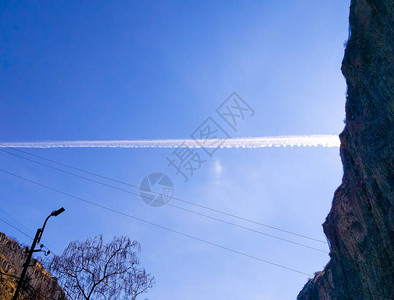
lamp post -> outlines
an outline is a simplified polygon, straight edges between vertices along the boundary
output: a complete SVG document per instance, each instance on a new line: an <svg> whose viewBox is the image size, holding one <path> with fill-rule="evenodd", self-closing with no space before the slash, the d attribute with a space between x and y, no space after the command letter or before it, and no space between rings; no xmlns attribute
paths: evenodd
<svg viewBox="0 0 394 300"><path fill-rule="evenodd" d="M41 238L47 222L49 218L53 216L57 216L65 211L64 207L60 208L60 209L52 211L50 215L46 218L42 228L38 228L34 239L25 262L21 275L19 279L17 288L13 297L12 300L17 300L20 291L28 268L33 254L33 252L38 252L42 250L35 250L36 244L40 242Z"/></svg>

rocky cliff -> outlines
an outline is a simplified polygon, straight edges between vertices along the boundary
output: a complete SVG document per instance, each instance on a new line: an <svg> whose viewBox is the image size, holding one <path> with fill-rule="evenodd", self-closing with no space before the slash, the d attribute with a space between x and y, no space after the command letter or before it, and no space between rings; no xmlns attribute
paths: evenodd
<svg viewBox="0 0 394 300"><path fill-rule="evenodd" d="M26 256L25 250L15 241L7 237L4 233L0 233L0 300L10 300L14 294L17 284L17 279L20 275ZM57 283L57 280L48 273L38 261L32 261L35 263L33 267L29 267L28 274L29 282L25 284L19 299L22 300L66 300L65 295L63 291Z"/></svg>
<svg viewBox="0 0 394 300"><path fill-rule="evenodd" d="M307 283L299 294L297 299L394 299L393 247L394 235L393 209L394 195L394 101L394 67L394 0L352 0L350 7L350 34L342 64L342 70L347 82L346 125L340 136L341 142L340 153L344 170L342 183L335 193L331 210L323 225L324 231L331 244L330 260L326 267Z"/></svg>

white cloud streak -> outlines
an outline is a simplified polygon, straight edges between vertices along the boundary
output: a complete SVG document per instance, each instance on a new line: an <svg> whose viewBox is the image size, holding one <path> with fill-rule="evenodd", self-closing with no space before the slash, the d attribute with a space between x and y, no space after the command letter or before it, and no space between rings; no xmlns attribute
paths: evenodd
<svg viewBox="0 0 394 300"><path fill-rule="evenodd" d="M175 148L179 147L202 148L254 148L277 147L339 147L340 143L338 135L301 135L297 136L293 136L260 137L238 138L233 138L224 140L216 139L203 140L185 139L140 140L107 140L63 141L47 141L25 142L0 142L0 148L12 147L17 148L38 148L42 149L55 148Z"/></svg>

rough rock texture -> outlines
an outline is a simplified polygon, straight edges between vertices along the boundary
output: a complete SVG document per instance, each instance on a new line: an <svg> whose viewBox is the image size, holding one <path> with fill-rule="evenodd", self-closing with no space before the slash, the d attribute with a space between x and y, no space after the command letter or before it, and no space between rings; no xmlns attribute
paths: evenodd
<svg viewBox="0 0 394 300"><path fill-rule="evenodd" d="M297 299L394 299L393 247L394 237L393 203L394 173L394 79L394 0L351 0L349 21L351 36L348 40L342 65L342 71L346 79L348 90L346 106L346 126L340 136L341 142L340 152L344 170L342 185L335 192L331 210L323 225L324 231L331 244L330 261L323 271L319 272L307 283L299 294Z"/></svg>
<svg viewBox="0 0 394 300"><path fill-rule="evenodd" d="M26 254L23 248L15 241L9 238L4 233L0 233L0 300L10 300L14 294L17 284L17 279L20 275L24 263L26 258ZM21 300L65 300L65 294L58 284L56 278L46 271L40 263L37 260L34 266L28 269L28 278L30 278L29 282L24 288L19 298Z"/></svg>

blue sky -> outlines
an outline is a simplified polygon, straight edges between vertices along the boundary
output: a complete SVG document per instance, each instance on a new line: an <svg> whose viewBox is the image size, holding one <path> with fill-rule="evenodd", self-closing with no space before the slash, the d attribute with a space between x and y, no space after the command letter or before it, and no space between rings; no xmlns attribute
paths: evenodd
<svg viewBox="0 0 394 300"><path fill-rule="evenodd" d="M215 116L215 109L235 90L255 111L255 115L241 123L237 132L227 128L233 137L315 134L339 134L343 128L346 87L340 68L348 32L348 1L329 1L77 1L47 1L1 2L0 87L0 142L59 140L149 139L186 138L209 116ZM342 171L338 148L264 148L260 149L221 149L186 183L167 166L166 158L173 150L167 149L38 149L29 152L136 185L150 172L168 173L174 183L176 197L288 230L325 240L321 226L330 208L334 191L341 181ZM56 253L61 253L69 242L102 233L108 241L115 235L127 235L142 243L142 265L155 276L157 284L145 296L152 299L294 299L308 278L302 275L260 262L81 203L0 172L0 217L26 227L34 233L51 210L64 206L67 211L47 225L42 242ZM0 168L94 202L102 204L208 241L308 273L321 270L328 261L328 255L250 232L169 207L151 208L135 196L81 180L0 152ZM323 249L327 246L236 220L225 218L232 222ZM28 245L32 241L1 222L0 230Z"/></svg>

